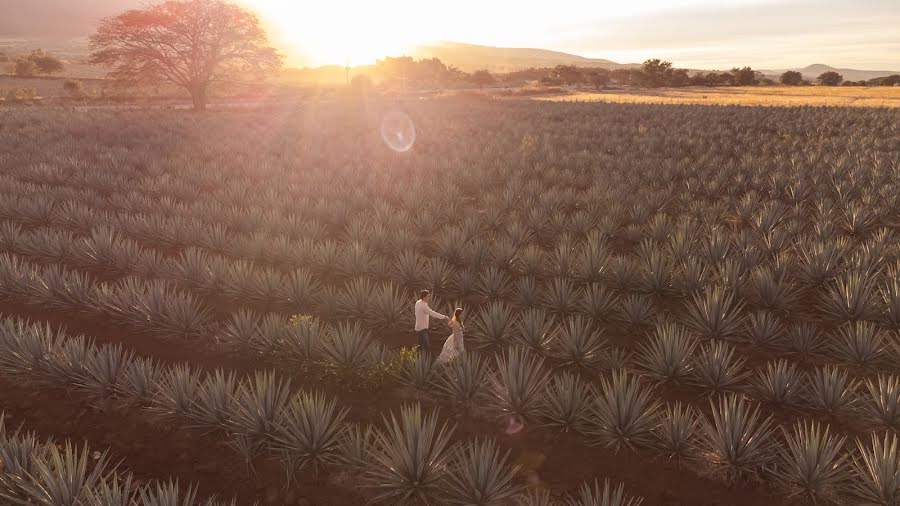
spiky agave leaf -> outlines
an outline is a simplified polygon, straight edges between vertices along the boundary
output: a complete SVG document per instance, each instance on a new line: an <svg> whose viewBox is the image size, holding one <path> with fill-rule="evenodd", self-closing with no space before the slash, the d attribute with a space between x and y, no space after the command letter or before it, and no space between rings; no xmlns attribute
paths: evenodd
<svg viewBox="0 0 900 506"><path fill-rule="evenodd" d="M637 376L629 374L623 370L612 371L611 376L602 378L590 411L585 432L602 444L618 451L624 448L634 449L648 445L651 441L651 429L655 420L653 414L658 406L651 389L642 384Z"/></svg>
<svg viewBox="0 0 900 506"><path fill-rule="evenodd" d="M490 376L488 386L488 402L493 408L501 413L513 416L523 420L527 420L534 417L540 410L542 401L542 388L546 381L548 373L543 367L544 359L530 354L524 348L512 347L495 357L496 369Z"/></svg>
<svg viewBox="0 0 900 506"><path fill-rule="evenodd" d="M335 456L340 463L349 467L355 473L362 472L371 462L371 456L374 449L375 437L375 430L373 426L368 425L364 428L357 424L350 424L344 428L342 435L339 441Z"/></svg>
<svg viewBox="0 0 900 506"><path fill-rule="evenodd" d="M882 374L874 381L870 379L865 381L866 390L869 395L864 398L863 408L868 422L877 427L896 431L900 431L900 377Z"/></svg>
<svg viewBox="0 0 900 506"><path fill-rule="evenodd" d="M248 351L252 348L255 338L260 319L258 315L248 309L241 309L237 312L232 314L230 319L221 330L220 337L224 342L240 347L243 350Z"/></svg>
<svg viewBox="0 0 900 506"><path fill-rule="evenodd" d="M122 476L114 474L97 482L95 486L87 491L84 503L84 506L133 506L133 500L135 492L132 475L129 473Z"/></svg>
<svg viewBox="0 0 900 506"><path fill-rule="evenodd" d="M307 306L314 300L315 294L319 291L320 285L319 281L315 279L311 272L304 268L299 268L291 271L285 276L281 294L286 299L292 303L298 309Z"/></svg>
<svg viewBox="0 0 900 506"><path fill-rule="evenodd" d="M800 322L793 325L787 333L787 346L791 351L804 356L814 355L820 352L825 346L825 340L823 335L818 326L809 322Z"/></svg>
<svg viewBox="0 0 900 506"><path fill-rule="evenodd" d="M362 328L359 322L349 323L341 322L328 336L322 344L323 358L340 372L358 373L364 370L370 365L370 361L374 347L370 333Z"/></svg>
<svg viewBox="0 0 900 506"><path fill-rule="evenodd" d="M96 461L91 462L91 453L86 446L79 449L67 441L62 449L50 443L44 449L45 453L42 457L34 460L34 467L27 480L22 480L19 484L30 503L48 506L77 505L86 500L89 492L99 481L107 478L114 470L109 467L109 457L104 451Z"/></svg>
<svg viewBox="0 0 900 506"><path fill-rule="evenodd" d="M287 474L288 483L292 481L297 471L308 465L312 466L317 475L319 468L336 460L336 455L345 429L343 422L348 411L346 408L337 410L335 399L327 400L322 393L301 393L291 398L276 421L274 435L270 446L278 455Z"/></svg>
<svg viewBox="0 0 900 506"><path fill-rule="evenodd" d="M458 402L469 405L484 392L487 367L485 362L479 355L468 353L460 356L439 370L437 381L438 389L445 395Z"/></svg>
<svg viewBox="0 0 900 506"><path fill-rule="evenodd" d="M698 385L713 392L736 390L741 388L748 374L744 369L746 359L742 357L734 358L734 347L724 342L712 342L703 345L694 362L693 374L694 380Z"/></svg>
<svg viewBox="0 0 900 506"><path fill-rule="evenodd" d="M664 408L657 411L656 416L657 420L652 430L653 438L653 447L662 453L668 459L676 462L680 462L688 457L695 446L699 424L699 418L695 409L690 405L678 401L673 404L666 404Z"/></svg>
<svg viewBox="0 0 900 506"><path fill-rule="evenodd" d="M783 359L779 359L766 364L766 368L758 372L753 384L755 390L763 400L780 405L793 405L803 396L805 388L805 375L797 368L797 364Z"/></svg>
<svg viewBox="0 0 900 506"><path fill-rule="evenodd" d="M506 504L509 499L517 494L521 488L513 481L518 468L509 464L509 451L502 452L493 440L477 439L461 447L456 448L450 471L447 476L447 504L464 506L500 506Z"/></svg>
<svg viewBox="0 0 900 506"><path fill-rule="evenodd" d="M512 297L516 304L523 307L530 308L539 305L541 294L541 285L533 276L525 276L517 279L515 283L515 289Z"/></svg>
<svg viewBox="0 0 900 506"><path fill-rule="evenodd" d="M568 372L554 375L544 391L544 402L540 412L541 417L545 425L564 432L574 431L582 428L591 407L591 398L589 385L576 375Z"/></svg>
<svg viewBox="0 0 900 506"><path fill-rule="evenodd" d="M885 345L885 339L884 332L871 322L857 321L842 326L838 330L837 339L833 341L832 351L842 362L865 368L875 367L884 359Z"/></svg>
<svg viewBox="0 0 900 506"><path fill-rule="evenodd" d="M419 404L402 406L399 414L392 412L389 420L385 417L383 421L383 428L376 431L372 455L364 476L367 485L374 490L373 502L422 503L426 504L441 503L447 499L442 486L448 474L448 465L452 456L450 449L450 438L455 429L444 424L438 427L438 417L436 412L424 416Z"/></svg>
<svg viewBox="0 0 900 506"><path fill-rule="evenodd" d="M882 321L888 326L896 330L900 330L900 259L897 264L886 271L884 282L879 288L879 293L882 310Z"/></svg>
<svg viewBox="0 0 900 506"><path fill-rule="evenodd" d="M227 427L235 407L238 385L233 371L227 373L218 369L204 379L197 389L193 401L192 418L198 425L212 429Z"/></svg>
<svg viewBox="0 0 900 506"><path fill-rule="evenodd" d="M631 294L619 300L619 318L624 321L632 325L650 325L656 312L653 302L649 297L637 294Z"/></svg>
<svg viewBox="0 0 900 506"><path fill-rule="evenodd" d="M346 284L339 297L339 307L340 313L343 317L352 319L358 321L367 321L371 312L371 305L374 293L374 288L370 279L366 277L362 277L353 279Z"/></svg>
<svg viewBox="0 0 900 506"><path fill-rule="evenodd" d="M696 333L704 337L717 339L730 338L738 333L743 319L741 315L742 304L735 302L733 292L725 289L720 286L716 286L704 294L696 294L685 315L685 324Z"/></svg>
<svg viewBox="0 0 900 506"><path fill-rule="evenodd" d="M858 399L857 390L860 382L855 379L851 379L846 371L832 365L826 365L814 370L809 377L809 387L807 391L807 402L815 409L834 415L851 411L854 407Z"/></svg>
<svg viewBox="0 0 900 506"><path fill-rule="evenodd" d="M557 506L556 502L552 500L549 491L544 488L540 489L534 488L520 495L515 498L514 503L518 506Z"/></svg>
<svg viewBox="0 0 900 506"><path fill-rule="evenodd" d="M580 367L585 367L597 361L602 347L602 343L599 332L593 329L590 320L584 319L580 315L569 318L554 331L554 346L551 352L553 356L561 361L566 365L574 365Z"/></svg>
<svg viewBox="0 0 900 506"><path fill-rule="evenodd" d="M822 309L833 319L839 322L853 322L870 319L876 314L874 301L877 288L874 276L870 273L857 270L850 270L829 285L822 301Z"/></svg>
<svg viewBox="0 0 900 506"><path fill-rule="evenodd" d="M138 493L138 497L135 502L135 506L194 506L196 501L197 491L193 485L189 486L182 494L179 482L177 481L159 482L154 482L141 487Z"/></svg>
<svg viewBox="0 0 900 506"><path fill-rule="evenodd" d="M696 346L696 340L689 335L683 328L671 322L659 322L656 326L648 341L641 343L637 363L638 367L646 376L655 381L664 382L677 382L682 381L690 375L692 368L692 356Z"/></svg>
<svg viewBox="0 0 900 506"><path fill-rule="evenodd" d="M753 405L740 395L726 394L717 401L710 399L711 417L702 416L700 424L699 445L703 457L715 468L721 470L728 481L756 475L773 460L776 444L772 436L772 424L771 417L761 420L758 406Z"/></svg>
<svg viewBox="0 0 900 506"><path fill-rule="evenodd" d="M860 440L856 440L858 452L854 457L852 464L853 472L853 482L851 486L852 493L867 504L886 506L900 505L900 445L897 434L887 432L882 436L872 433L869 445Z"/></svg>
<svg viewBox="0 0 900 506"><path fill-rule="evenodd" d="M511 336L509 335L512 328L512 313L508 306L502 302L491 302L477 313L473 323L473 338L483 347L503 345Z"/></svg>
<svg viewBox="0 0 900 506"><path fill-rule="evenodd" d="M745 325L745 330L744 335L749 342L755 345L768 347L773 346L778 342L783 332L783 328L781 322L773 313L766 311L756 311L751 313Z"/></svg>
<svg viewBox="0 0 900 506"><path fill-rule="evenodd" d="M610 290L598 283L592 283L583 289L580 300L580 306L581 313L590 318L601 321L610 319L613 315L619 303L619 298Z"/></svg>
<svg viewBox="0 0 900 506"><path fill-rule="evenodd" d="M546 311L540 308L529 308L519 315L515 322L515 341L534 352L540 354L546 354L549 350L554 337L552 331L554 324L554 317L547 315Z"/></svg>
<svg viewBox="0 0 900 506"><path fill-rule="evenodd" d="M562 278L554 278L549 282L544 285L541 298L542 304L558 314L569 314L576 310L580 292L570 280Z"/></svg>
<svg viewBox="0 0 900 506"><path fill-rule="evenodd" d="M755 306L762 309L781 312L787 311L796 299L796 290L783 274L778 276L770 267L759 267L753 271L750 277L750 295Z"/></svg>
<svg viewBox="0 0 900 506"><path fill-rule="evenodd" d="M289 380L284 380L276 376L275 371L256 372L254 376L243 381L238 386L235 407L232 416L232 423L239 430L260 441L269 441L275 432L279 416L288 400L290 393Z"/></svg>
<svg viewBox="0 0 900 506"><path fill-rule="evenodd" d="M3 422L5 413L0 413L0 471L0 498L20 502L26 499L26 492L21 486L32 480L32 476L36 471L37 461L41 459L42 447L33 433L22 434L17 430L9 435Z"/></svg>
<svg viewBox="0 0 900 506"><path fill-rule="evenodd" d="M293 315L288 322L288 328L283 338L280 351L288 361L303 364L316 360L320 356L323 341L326 337L326 328L318 318L302 315Z"/></svg>
<svg viewBox="0 0 900 506"><path fill-rule="evenodd" d="M193 413L200 374L185 364L177 364L166 371L159 386L158 394L153 400L154 404L153 408L168 416L190 418Z"/></svg>
<svg viewBox="0 0 900 506"><path fill-rule="evenodd" d="M120 345L104 345L95 349L95 353L88 356L88 360L85 365L83 375L78 380L79 386L97 395L108 396L116 392L127 368L133 361L133 352L126 350Z"/></svg>
<svg viewBox="0 0 900 506"><path fill-rule="evenodd" d="M789 431L782 427L786 442L785 446L779 448L779 464L773 476L788 489L790 498L799 497L812 504L840 504L840 495L846 484L848 468L847 455L843 453L845 438L831 435L829 426L821 427L819 423L802 421L795 424L793 430Z"/></svg>
<svg viewBox="0 0 900 506"><path fill-rule="evenodd" d="M408 296L398 287L392 284L384 284L373 292L369 305L370 313L367 319L375 328L387 328L399 325L403 319L404 313L408 303Z"/></svg>
<svg viewBox="0 0 900 506"><path fill-rule="evenodd" d="M413 387L426 392L434 385L437 377L437 369L430 353L419 351L412 360L408 361L403 364L403 368L400 374L401 380Z"/></svg>
<svg viewBox="0 0 900 506"><path fill-rule="evenodd" d="M478 291L482 294L490 298L504 298L509 291L510 283L509 277L505 271L493 266L490 266L481 272L478 282Z"/></svg>
<svg viewBox="0 0 900 506"><path fill-rule="evenodd" d="M604 479L602 488L596 479L592 485L588 483L584 483L580 488L578 493L567 500L567 506L640 506L643 502L643 498L628 496L624 491L624 484L618 484L614 488L608 479Z"/></svg>

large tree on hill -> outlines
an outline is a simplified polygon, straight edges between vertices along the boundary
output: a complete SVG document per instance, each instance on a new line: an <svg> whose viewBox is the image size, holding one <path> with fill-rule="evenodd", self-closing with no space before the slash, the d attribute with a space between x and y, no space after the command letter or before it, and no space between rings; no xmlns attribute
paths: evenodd
<svg viewBox="0 0 900 506"><path fill-rule="evenodd" d="M281 66L281 56L268 43L266 35L254 13L222 0L169 0L143 9L129 11L102 21L96 32L90 39L92 63L113 66L108 77L116 81L133 84L168 82L186 89L190 94L196 111L206 107L210 85L219 82L257 81Z"/></svg>

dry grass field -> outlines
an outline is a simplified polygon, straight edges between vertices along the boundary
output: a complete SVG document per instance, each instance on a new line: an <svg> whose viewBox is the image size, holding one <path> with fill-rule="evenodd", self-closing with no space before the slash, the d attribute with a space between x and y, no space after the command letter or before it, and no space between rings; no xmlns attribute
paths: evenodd
<svg viewBox="0 0 900 506"><path fill-rule="evenodd" d="M562 101L628 103L735 105L770 106L809 106L900 107L900 87L822 87L818 86L798 87L775 86L757 87L720 87L716 88L704 87L615 90L599 92L583 92L560 96L538 97L543 100Z"/></svg>

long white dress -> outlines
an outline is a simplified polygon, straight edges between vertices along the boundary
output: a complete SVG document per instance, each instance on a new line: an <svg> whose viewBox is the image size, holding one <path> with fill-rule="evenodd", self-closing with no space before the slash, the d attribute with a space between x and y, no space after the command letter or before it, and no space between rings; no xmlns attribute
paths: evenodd
<svg viewBox="0 0 900 506"><path fill-rule="evenodd" d="M436 364L447 364L465 352L464 343L464 327L459 321L452 321L450 325L452 330L451 334L447 339L443 346L441 353L436 360Z"/></svg>

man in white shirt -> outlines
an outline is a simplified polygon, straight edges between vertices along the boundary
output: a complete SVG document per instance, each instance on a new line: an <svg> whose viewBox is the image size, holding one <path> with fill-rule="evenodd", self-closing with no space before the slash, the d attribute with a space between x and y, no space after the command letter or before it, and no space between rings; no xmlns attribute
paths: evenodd
<svg viewBox="0 0 900 506"><path fill-rule="evenodd" d="M429 351L430 347L430 341L428 332L430 323L430 316L444 320L448 320L448 316L436 312L431 309L428 304L430 297L430 293L427 289L420 292L420 298L415 304L415 331L418 337L418 347L420 350Z"/></svg>

